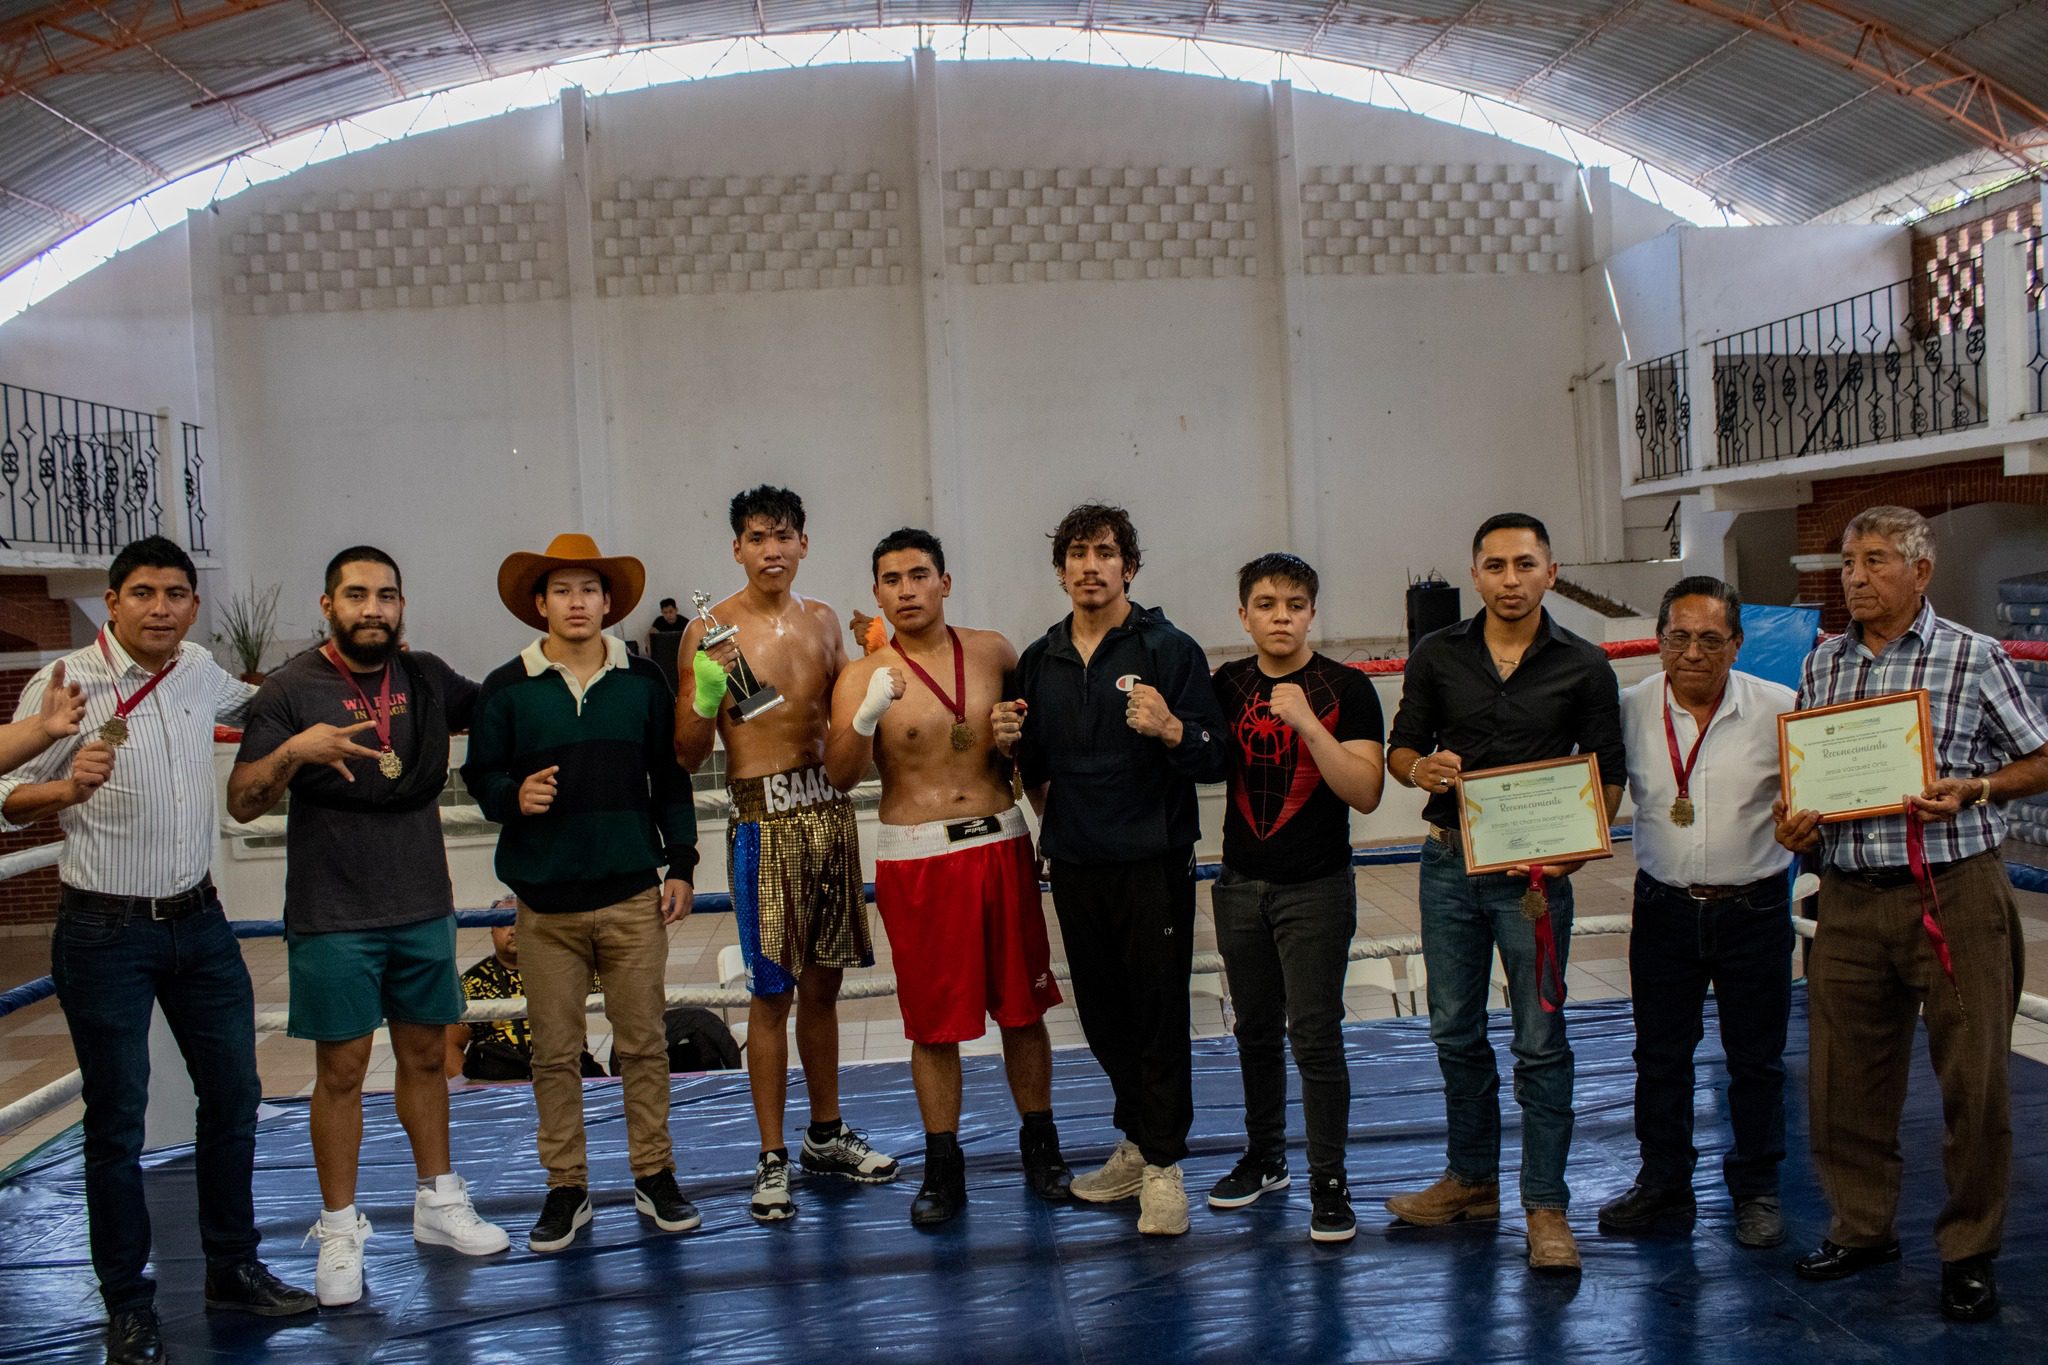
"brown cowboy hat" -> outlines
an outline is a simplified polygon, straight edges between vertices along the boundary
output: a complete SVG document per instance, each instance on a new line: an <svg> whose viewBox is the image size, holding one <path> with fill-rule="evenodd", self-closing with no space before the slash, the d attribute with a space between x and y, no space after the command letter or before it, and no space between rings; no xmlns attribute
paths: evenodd
<svg viewBox="0 0 2048 1365"><path fill-rule="evenodd" d="M576 532L557 535L543 553L516 552L505 559L498 572L498 591L508 610L522 622L545 633L548 624L536 609L535 600L548 573L567 567L589 568L603 577L608 586L611 607L605 623L614 623L628 616L644 594L646 574L642 562L630 556L602 556L593 538Z"/></svg>

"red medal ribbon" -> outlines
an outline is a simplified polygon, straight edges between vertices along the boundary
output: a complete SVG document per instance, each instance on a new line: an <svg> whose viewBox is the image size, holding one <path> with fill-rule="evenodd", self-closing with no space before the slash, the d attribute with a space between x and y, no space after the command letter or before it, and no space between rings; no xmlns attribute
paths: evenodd
<svg viewBox="0 0 2048 1365"><path fill-rule="evenodd" d="M117 684L113 688L117 701L114 716L125 720L162 681L175 666L177 659L175 654L165 665L154 674L129 698L121 698ZM120 670L115 667L112 655L106 643L106 629L102 627L95 639L111 673L118 677Z"/></svg>
<svg viewBox="0 0 2048 1365"><path fill-rule="evenodd" d="M353 672L344 664L331 641L322 647L320 652L351 686L371 714L380 744L385 751L391 750L390 734L391 730L390 705L391 701L390 672L388 661L383 671L376 703L372 703Z"/></svg>
<svg viewBox="0 0 2048 1365"><path fill-rule="evenodd" d="M1689 799L1689 781L1696 764L1707 731L1725 696L1725 683L1721 693L1716 696L1707 723L1701 726L1689 754L1681 763L1675 726L1671 716L1672 696L1668 677L1664 685L1665 701L1663 716L1669 752L1679 799Z"/></svg>
<svg viewBox="0 0 2048 1365"><path fill-rule="evenodd" d="M1931 870L1926 860L1924 832L1921 822L1910 809L1905 814L1908 863L1921 903L1923 924L1935 953L1952 987L1957 984L1949 945L1939 922L1940 906Z"/></svg>
<svg viewBox="0 0 2048 1365"><path fill-rule="evenodd" d="M1539 1004L1544 1013L1556 1013L1565 1002L1565 984L1558 962L1558 955L1551 917L1547 910L1548 899L1543 868L1540 864L1529 867L1529 890L1531 894L1542 897L1546 905L1546 913L1532 924L1536 950L1536 973Z"/></svg>
<svg viewBox="0 0 2048 1365"><path fill-rule="evenodd" d="M892 638L890 643L912 672L929 688L954 716L957 723L965 724L964 653L954 629L948 625L948 635L954 649L955 698L948 698L929 673L904 652L898 639Z"/></svg>

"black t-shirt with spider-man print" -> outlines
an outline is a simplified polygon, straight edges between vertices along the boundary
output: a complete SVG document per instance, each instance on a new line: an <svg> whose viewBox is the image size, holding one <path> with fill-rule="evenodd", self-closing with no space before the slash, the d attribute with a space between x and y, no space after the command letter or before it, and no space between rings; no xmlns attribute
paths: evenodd
<svg viewBox="0 0 2048 1365"><path fill-rule="evenodd" d="M1301 685L1316 715L1337 740L1383 742L1383 715L1374 686L1368 676L1317 653L1298 671L1277 679L1262 673L1256 657L1233 661L1216 670L1212 681L1231 733L1223 861L1235 874L1275 883L1296 883L1333 874L1350 864L1349 807L1325 784L1313 759L1291 729L1273 716L1268 706L1275 686L1286 683Z"/></svg>

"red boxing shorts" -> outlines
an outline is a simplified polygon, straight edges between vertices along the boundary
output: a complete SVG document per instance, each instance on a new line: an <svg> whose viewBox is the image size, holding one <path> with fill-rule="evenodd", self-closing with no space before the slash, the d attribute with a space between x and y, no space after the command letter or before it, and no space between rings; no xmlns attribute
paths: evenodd
<svg viewBox="0 0 2048 1365"><path fill-rule="evenodd" d="M876 866L876 904L890 941L906 1038L929 1046L983 1037L988 1016L1004 1027L1024 1027L1038 1022L1062 997L1051 975L1047 935L1032 845L1020 811L1014 807L995 816L909 826L881 825Z"/></svg>

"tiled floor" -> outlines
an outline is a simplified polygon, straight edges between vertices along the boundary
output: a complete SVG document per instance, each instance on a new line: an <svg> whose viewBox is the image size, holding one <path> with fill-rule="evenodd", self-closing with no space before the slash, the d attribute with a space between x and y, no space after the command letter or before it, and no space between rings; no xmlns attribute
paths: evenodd
<svg viewBox="0 0 2048 1365"><path fill-rule="evenodd" d="M6 1104L74 1069L63 1017L52 999L0 1019L0 1104ZM1359 939L1397 938L1418 932L1413 865L1359 868ZM705 914L671 929L668 980L672 984L716 985L719 950L737 940L730 914ZM909 1053L893 997L842 1003L842 1055L846 1061L903 1059ZM1580 1000L1624 996L1629 990L1625 935L1574 937L1567 979L1569 996ZM1627 914L1634 862L1625 842L1610 862L1592 864L1575 877L1578 919ZM256 1049L266 1095L300 1095L309 1089L313 1074L313 1046L278 1034L265 1035ZM47 928L0 935L0 990L40 976L48 970ZM287 1000L284 945L278 938L244 942L259 1010L283 1008ZM1346 992L1348 1017L1361 1020L1411 1012L1404 965L1394 967L1397 996L1378 986L1356 984ZM0 1142L1 1168L76 1121L80 1107L74 1103ZM2030 944L2048 943L2048 895L2020 893L2023 924ZM2022 1019L2015 1025L2014 1051L2048 1063L2048 1027ZM1062 1005L1047 1020L1054 1046L1080 1046L1084 1040L1071 1005ZM1229 1031L1220 1001L1210 994L1195 999L1195 1031L1207 1036ZM463 930L459 937L458 960L466 966L489 951L487 930ZM1198 905L1196 953L1215 952L1205 883ZM2048 948L2034 952L2028 966L2028 990L2048 995ZM392 1079L389 1049L380 1044L373 1057L369 1086L387 1089ZM610 1038L601 1014L591 1018L593 1051L607 1057ZM892 970L886 940L877 921L877 973ZM1048 918L1055 963L1064 956L1048 899ZM733 1022L744 1020L744 1010L732 1010Z"/></svg>

